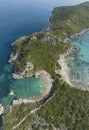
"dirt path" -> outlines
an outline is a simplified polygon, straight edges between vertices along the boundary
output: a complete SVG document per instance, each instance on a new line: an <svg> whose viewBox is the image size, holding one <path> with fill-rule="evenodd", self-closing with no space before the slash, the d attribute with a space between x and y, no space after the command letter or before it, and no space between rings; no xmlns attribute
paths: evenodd
<svg viewBox="0 0 89 130"><path fill-rule="evenodd" d="M29 116L34 113L41 108L41 106L33 110L31 110L31 112L20 121L17 125L12 128L12 130L13 130L20 126L28 117Z"/></svg>
<svg viewBox="0 0 89 130"><path fill-rule="evenodd" d="M30 113L21 120L18 124L14 126L11 130L14 130L20 126L31 114L33 114L46 105L56 94L56 92L52 97L47 100L44 104L39 106L39 107L34 109L30 111Z"/></svg>

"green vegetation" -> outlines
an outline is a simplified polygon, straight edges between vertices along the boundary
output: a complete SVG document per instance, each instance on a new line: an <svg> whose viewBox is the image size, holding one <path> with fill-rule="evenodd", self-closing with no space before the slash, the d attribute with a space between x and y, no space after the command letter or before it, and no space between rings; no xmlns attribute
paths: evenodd
<svg viewBox="0 0 89 130"><path fill-rule="evenodd" d="M89 128L89 102L88 104L89 100L89 92L84 92L80 90L75 89L71 89L65 82L64 84L61 84L63 85L59 87L57 92L55 96L55 97L51 98L53 99L49 101L42 109L38 111L38 116L46 120L46 122L50 124L55 124L53 125L57 128L60 128L62 124L69 130L88 130ZM58 82L56 85L59 86Z"/></svg>
<svg viewBox="0 0 89 130"><path fill-rule="evenodd" d="M53 34L59 36L60 36L60 37L63 41L66 37L70 37L72 35L80 32L84 29L85 29L89 28L89 2L85 2L85 3L77 5L78 6L69 6L59 7L54 9L52 14L54 15L50 18L51 24L52 22L51 27L51 29L50 29Z"/></svg>
<svg viewBox="0 0 89 130"><path fill-rule="evenodd" d="M17 126L16 130L27 130L28 128L32 128L32 130L44 130L48 128L48 130L54 130L54 128L60 128L64 130L89 130L89 92L84 91L77 89L70 88L66 83L64 83L56 77L56 79L54 83L54 90L52 96L53 96L51 100L50 100L42 107L35 113L34 113L27 117L25 121L18 127ZM28 115L30 111L30 109L32 107L34 109L35 107L25 106L21 105L20 107L13 107L12 112L10 112L6 115L4 119L4 123L6 130L11 130L12 127L19 123L21 119L27 115Z"/></svg>
<svg viewBox="0 0 89 130"><path fill-rule="evenodd" d="M15 68L17 72L21 72L25 70L24 69L26 65L27 62L29 62L33 63L34 69L34 71L41 70L46 70L52 74L54 74L55 70L55 66L59 67L58 66L57 61L59 58L59 54L63 53L69 48L69 44L61 42L58 42L54 44L53 45L52 41L46 41L44 40L43 42L42 38L44 38L44 33L36 33L31 36L24 39L24 42L18 41L17 42L15 46L14 47L15 53L17 48L17 53L19 53L18 58L17 57L18 61L17 59L15 63ZM16 50L15 48L16 46ZM19 49L19 52L18 51Z"/></svg>
<svg viewBox="0 0 89 130"><path fill-rule="evenodd" d="M5 115L7 116L5 116L3 121L4 123L4 129L7 130L12 130L13 127L19 122L29 113L30 113L31 110L39 106L38 104L24 104L24 103L20 105L14 105L10 112Z"/></svg>
<svg viewBox="0 0 89 130"><path fill-rule="evenodd" d="M29 130L27 129L36 130L54 130L54 128L60 128L60 130L89 130L89 92L80 90L78 89L72 88L67 84L62 81L60 75L56 74L55 72L55 68L60 70L60 67L57 62L59 55L67 51L67 49L71 46L68 44L60 41L60 39L62 40L89 27L89 2L87 2L82 4L74 6L55 8L53 12L53 17L49 18L52 24L50 28L49 32L39 33L32 34L31 36L18 40L15 44L13 50L14 55L19 54L14 64L15 64L15 68L17 72L21 72L23 71L25 67L27 62L32 62L34 67L34 72L43 69L47 70L52 76L54 80L53 84L53 88L50 97L47 101L41 102L38 104L23 104L14 106L11 111L6 114L3 118L3 122L5 130L12 130L12 128L18 124L23 118L27 116L27 117L17 128L16 126L16 130ZM35 109L35 108L39 108L36 112L29 115L28 115L31 111Z"/></svg>

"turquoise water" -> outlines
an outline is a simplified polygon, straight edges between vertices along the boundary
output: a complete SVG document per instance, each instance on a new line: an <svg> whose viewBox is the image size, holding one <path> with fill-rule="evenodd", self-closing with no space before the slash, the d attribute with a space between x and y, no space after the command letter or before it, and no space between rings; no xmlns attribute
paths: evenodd
<svg viewBox="0 0 89 130"><path fill-rule="evenodd" d="M42 96L44 90L43 86L44 88L43 82L44 84L44 81L41 77L37 78L32 78L34 77L30 78L26 78L18 80L13 80L15 81L11 82L10 87L13 92L13 95L9 95L8 93L8 96L3 98L2 102L5 104L8 104L14 99L24 98L29 99L36 99Z"/></svg>
<svg viewBox="0 0 89 130"><path fill-rule="evenodd" d="M69 73L71 81L74 85L82 87L86 89L89 88L89 32L87 32L82 35L75 38L71 40L71 44L77 46L78 49L73 54L67 58L67 63L69 67Z"/></svg>

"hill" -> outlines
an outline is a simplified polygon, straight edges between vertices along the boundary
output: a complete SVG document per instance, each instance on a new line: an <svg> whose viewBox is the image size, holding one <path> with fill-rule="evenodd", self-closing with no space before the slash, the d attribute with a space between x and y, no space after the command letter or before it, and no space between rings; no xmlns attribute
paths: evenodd
<svg viewBox="0 0 89 130"><path fill-rule="evenodd" d="M54 10L52 12L52 17L50 17L51 25L50 31L54 34L58 36L63 40L67 37L69 37L75 34L80 32L85 29L89 28L89 2L87 2L74 6L67 6L54 8Z"/></svg>

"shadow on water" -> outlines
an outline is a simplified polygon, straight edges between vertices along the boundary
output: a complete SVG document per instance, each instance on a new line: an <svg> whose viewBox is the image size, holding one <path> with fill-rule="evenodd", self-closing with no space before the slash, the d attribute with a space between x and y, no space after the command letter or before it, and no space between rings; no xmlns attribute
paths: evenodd
<svg viewBox="0 0 89 130"><path fill-rule="evenodd" d="M2 115L0 115L0 130L4 130L3 126Z"/></svg>

